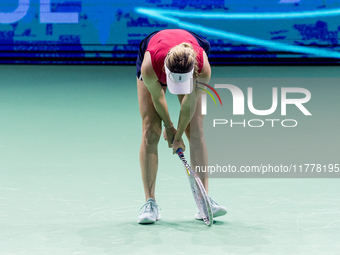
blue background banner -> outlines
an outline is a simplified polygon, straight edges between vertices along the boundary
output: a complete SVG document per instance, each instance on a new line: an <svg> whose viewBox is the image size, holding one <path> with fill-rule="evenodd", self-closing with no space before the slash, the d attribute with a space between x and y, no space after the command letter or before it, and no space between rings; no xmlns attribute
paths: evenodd
<svg viewBox="0 0 340 255"><path fill-rule="evenodd" d="M213 64L294 64L305 63L314 64L327 63L338 64L340 59L339 34L340 0L246 0L242 1L230 0L202 0L198 1L172 0L150 0L138 1L80 0L76 1L56 0L3 0L0 4L0 63L97 64L135 64L139 42L150 33L157 30L176 28L188 29L203 36L211 43L212 49L210 60Z"/></svg>

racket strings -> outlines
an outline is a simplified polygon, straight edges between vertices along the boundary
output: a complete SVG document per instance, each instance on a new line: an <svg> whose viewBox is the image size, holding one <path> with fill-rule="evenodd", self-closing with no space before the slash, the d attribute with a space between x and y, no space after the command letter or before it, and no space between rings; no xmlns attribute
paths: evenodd
<svg viewBox="0 0 340 255"><path fill-rule="evenodd" d="M202 219L206 219L210 216L209 215L206 205L204 197L200 188L194 180L193 181L193 192L197 195L195 196L194 196L198 209L202 218Z"/></svg>

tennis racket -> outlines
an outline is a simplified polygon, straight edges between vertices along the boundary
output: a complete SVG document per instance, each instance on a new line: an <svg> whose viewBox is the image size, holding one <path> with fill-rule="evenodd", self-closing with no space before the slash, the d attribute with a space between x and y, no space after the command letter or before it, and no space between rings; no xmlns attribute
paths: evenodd
<svg viewBox="0 0 340 255"><path fill-rule="evenodd" d="M213 223L213 216L210 203L209 198L200 179L198 175L190 166L184 156L183 151L180 147L176 152L181 160L187 172L189 181L191 188L197 207L204 222L210 227Z"/></svg>

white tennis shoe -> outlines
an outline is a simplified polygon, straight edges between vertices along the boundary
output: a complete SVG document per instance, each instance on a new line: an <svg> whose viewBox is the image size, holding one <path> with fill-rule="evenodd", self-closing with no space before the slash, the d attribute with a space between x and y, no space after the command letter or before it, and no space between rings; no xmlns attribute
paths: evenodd
<svg viewBox="0 0 340 255"><path fill-rule="evenodd" d="M227 209L224 207L219 205L209 196L211 207L214 219L216 217L222 216L226 214L227 214ZM202 218L199 211L195 214L195 218L198 220L202 220Z"/></svg>
<svg viewBox="0 0 340 255"><path fill-rule="evenodd" d="M157 204L153 198L149 198L145 204L144 204L140 210L141 212L139 216L138 217L138 223L141 224L149 224L153 223L157 221L161 218L161 216L159 212L160 208Z"/></svg>

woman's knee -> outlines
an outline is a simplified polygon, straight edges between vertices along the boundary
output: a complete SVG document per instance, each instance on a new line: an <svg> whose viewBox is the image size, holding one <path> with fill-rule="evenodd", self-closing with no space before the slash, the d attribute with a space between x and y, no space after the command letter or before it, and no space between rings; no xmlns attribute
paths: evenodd
<svg viewBox="0 0 340 255"><path fill-rule="evenodd" d="M190 132L189 134L192 141L192 139L199 140L201 139L205 137L204 136L203 128L200 128L198 127L194 129L192 128L191 127Z"/></svg>
<svg viewBox="0 0 340 255"><path fill-rule="evenodd" d="M158 143L160 139L162 129L161 128L160 124L156 123L148 122L144 122L143 125L143 142L147 144L148 145L153 145L158 144Z"/></svg>

